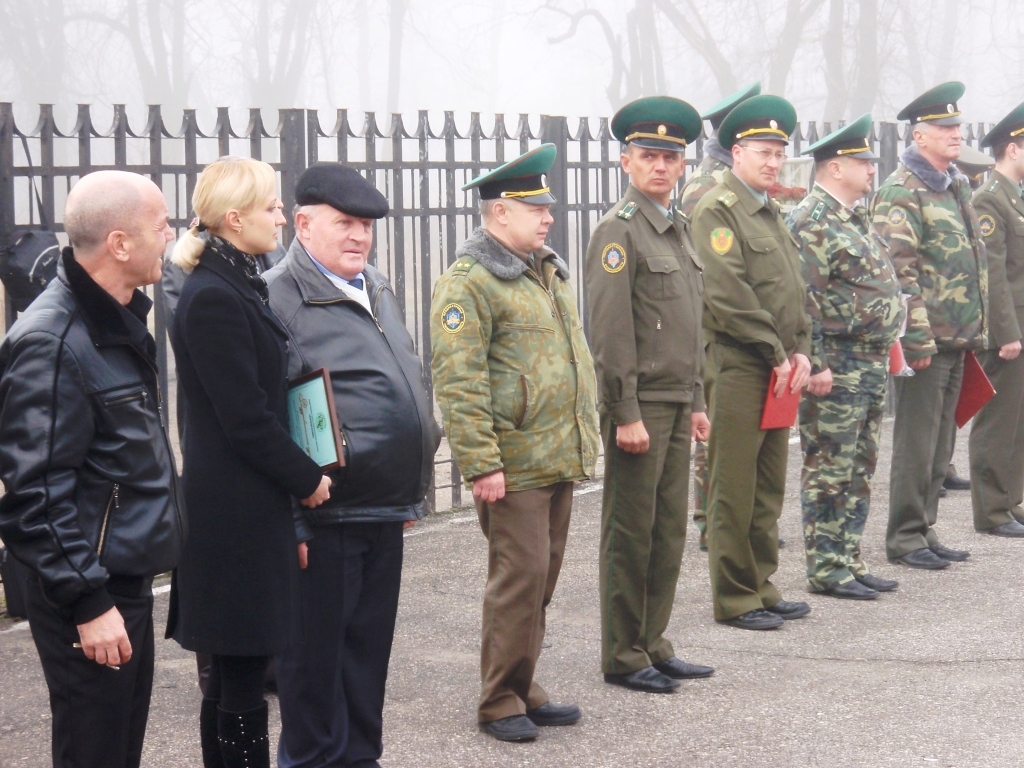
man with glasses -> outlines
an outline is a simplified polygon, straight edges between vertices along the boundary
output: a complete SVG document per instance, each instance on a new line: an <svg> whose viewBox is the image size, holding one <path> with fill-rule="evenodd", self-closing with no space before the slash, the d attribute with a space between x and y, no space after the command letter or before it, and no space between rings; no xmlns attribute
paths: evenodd
<svg viewBox="0 0 1024 768"><path fill-rule="evenodd" d="M684 216L689 217L702 197L724 179L725 172L732 167L731 154L722 148L717 138L721 122L732 109L746 99L761 94L761 83L755 83L721 100L710 109L701 118L710 122L713 133L703 144L704 156L696 171L687 182L679 198L678 209ZM707 551L707 478L706 441L697 441L695 446L693 468L694 503L693 520L699 532L699 546L702 551ZM710 370L705 367L705 378Z"/></svg>
<svg viewBox="0 0 1024 768"><path fill-rule="evenodd" d="M800 391L807 383L810 371L811 325L804 308L805 292L797 249L775 202L766 195L787 156L784 151L797 120L793 105L778 96L759 95L741 103L726 116L719 129L718 142L732 154L733 164L722 182L701 199L693 214L693 238L704 265L704 328L711 341L708 354L709 413L712 426L709 450L708 544L715 619L728 625L751 630L773 629L811 612L807 603L785 601L769 579L778 566L778 524L784 493L790 429L760 430L760 419L773 370L777 377L776 394Z"/></svg>
<svg viewBox="0 0 1024 768"><path fill-rule="evenodd" d="M955 414L963 373L965 349L985 349L988 323L986 258L977 216L972 205L969 180L953 164L960 154L962 117L956 102L965 92L963 83L951 82L934 87L907 105L896 117L910 122L913 142L902 155L900 165L880 187L872 202L873 225L887 242L904 293L909 294L907 331L901 342L908 364L917 375L895 379L895 414L890 485L890 514L886 540L887 558L910 568L938 570L968 558L970 553L942 546L935 531L939 494L951 458L956 433Z"/></svg>

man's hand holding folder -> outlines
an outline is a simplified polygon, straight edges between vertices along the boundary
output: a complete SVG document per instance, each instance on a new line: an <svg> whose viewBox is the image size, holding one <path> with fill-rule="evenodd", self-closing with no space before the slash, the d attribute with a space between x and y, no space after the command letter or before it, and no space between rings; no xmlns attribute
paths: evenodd
<svg viewBox="0 0 1024 768"><path fill-rule="evenodd" d="M809 381L811 366L807 357L801 354L795 354L783 364L774 368L769 387L760 425L761 430L789 428L795 423L802 390Z"/></svg>

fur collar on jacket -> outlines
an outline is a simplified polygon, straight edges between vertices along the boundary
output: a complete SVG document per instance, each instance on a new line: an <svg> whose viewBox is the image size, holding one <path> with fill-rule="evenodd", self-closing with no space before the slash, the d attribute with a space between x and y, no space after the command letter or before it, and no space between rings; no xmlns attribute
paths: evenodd
<svg viewBox="0 0 1024 768"><path fill-rule="evenodd" d="M725 150L718 141L717 134L704 142L704 153L723 163L731 168L733 163L731 152Z"/></svg>
<svg viewBox="0 0 1024 768"><path fill-rule="evenodd" d="M933 190L937 192L946 191L954 179L960 179L965 183L969 183L968 179L951 163L946 173L940 172L923 156L915 145L910 145L900 158L903 164L923 181Z"/></svg>
<svg viewBox="0 0 1024 768"><path fill-rule="evenodd" d="M499 279L510 281L527 272L529 268L525 262L510 251L481 226L475 230L457 250L456 256L468 256L473 258ZM558 276L565 280L569 278L568 265L550 249L542 248L539 252L542 260L552 259Z"/></svg>

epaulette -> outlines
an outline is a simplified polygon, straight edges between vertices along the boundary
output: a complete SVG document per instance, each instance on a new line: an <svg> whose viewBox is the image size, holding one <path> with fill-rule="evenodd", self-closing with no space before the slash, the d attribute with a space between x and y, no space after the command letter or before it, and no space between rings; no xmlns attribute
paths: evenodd
<svg viewBox="0 0 1024 768"><path fill-rule="evenodd" d="M460 256L450 269L451 275L465 276L477 262L475 258L468 256Z"/></svg>
<svg viewBox="0 0 1024 768"><path fill-rule="evenodd" d="M991 192L995 192L999 185L999 181L995 177L991 177L986 185L985 190Z"/></svg>
<svg viewBox="0 0 1024 768"><path fill-rule="evenodd" d="M732 206L739 200L736 194L729 189L718 196L717 200L723 203L727 208Z"/></svg>
<svg viewBox="0 0 1024 768"><path fill-rule="evenodd" d="M810 218L814 221L819 221L821 216L824 212L826 208L825 202L819 201L810 215Z"/></svg>
<svg viewBox="0 0 1024 768"><path fill-rule="evenodd" d="M628 221L632 218L638 208L638 203L630 201L625 204L617 213L618 217Z"/></svg>

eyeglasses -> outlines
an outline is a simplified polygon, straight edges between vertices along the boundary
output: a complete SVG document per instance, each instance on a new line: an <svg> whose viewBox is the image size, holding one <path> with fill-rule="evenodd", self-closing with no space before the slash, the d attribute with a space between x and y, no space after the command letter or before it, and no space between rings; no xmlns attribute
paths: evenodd
<svg viewBox="0 0 1024 768"><path fill-rule="evenodd" d="M768 149L763 149L755 148L749 145L739 144L741 148L755 153L761 157L763 161L767 162L773 158L781 164L789 158L784 151L775 151Z"/></svg>

